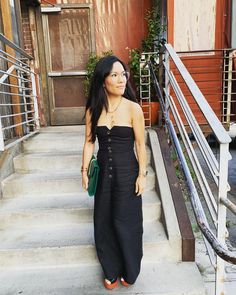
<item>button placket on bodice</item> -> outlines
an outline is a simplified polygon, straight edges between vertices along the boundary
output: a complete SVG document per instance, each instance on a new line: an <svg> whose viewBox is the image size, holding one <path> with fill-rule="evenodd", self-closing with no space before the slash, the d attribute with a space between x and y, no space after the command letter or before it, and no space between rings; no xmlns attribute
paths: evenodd
<svg viewBox="0 0 236 295"><path fill-rule="evenodd" d="M108 168L109 172L109 177L111 180L112 176L112 168L113 170L112 163L112 148L111 144L112 140L110 134L111 136L111 130L109 130L107 131L108 139L107 138L108 146L108 154L109 164Z"/></svg>

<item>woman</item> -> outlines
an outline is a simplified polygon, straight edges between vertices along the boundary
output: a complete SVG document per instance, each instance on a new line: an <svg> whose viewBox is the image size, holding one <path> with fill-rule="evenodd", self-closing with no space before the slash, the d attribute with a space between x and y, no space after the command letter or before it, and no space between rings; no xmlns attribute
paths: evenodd
<svg viewBox="0 0 236 295"><path fill-rule="evenodd" d="M142 220L142 202L141 195L146 185L146 153L144 133L145 127L142 109L136 100L128 79L128 73L123 62L114 56L108 56L101 59L96 65L93 76L88 101L86 107L86 129L82 163L82 185L87 191L88 185L87 169L94 150L94 144L97 135L99 146L97 158L100 169L94 207L94 220L95 242L98 257L104 272L104 284L106 288L111 289L116 288L120 276L122 285L128 286L134 283L139 273L142 256L142 235L143 231ZM137 160L134 151L134 141L136 146Z"/></svg>

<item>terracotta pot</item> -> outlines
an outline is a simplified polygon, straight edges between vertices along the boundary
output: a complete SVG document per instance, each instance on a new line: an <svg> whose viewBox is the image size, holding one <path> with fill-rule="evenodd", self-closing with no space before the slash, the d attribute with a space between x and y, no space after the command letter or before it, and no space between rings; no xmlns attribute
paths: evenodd
<svg viewBox="0 0 236 295"><path fill-rule="evenodd" d="M157 124L158 120L158 113L160 105L159 102L151 102L151 126L152 126L156 124Z"/></svg>
<svg viewBox="0 0 236 295"><path fill-rule="evenodd" d="M160 107L159 102L150 102L151 114L151 126L152 126L156 124L157 124L158 117L159 105ZM143 102L142 105L143 112L144 114L144 118L147 119L148 119L149 115L148 117L148 102ZM145 120L146 125L149 125L149 120Z"/></svg>
<svg viewBox="0 0 236 295"><path fill-rule="evenodd" d="M149 116L148 114L149 110L149 107L147 102L142 102L141 108L142 106L142 108L145 121L145 126L149 126L150 125L150 121L148 120Z"/></svg>

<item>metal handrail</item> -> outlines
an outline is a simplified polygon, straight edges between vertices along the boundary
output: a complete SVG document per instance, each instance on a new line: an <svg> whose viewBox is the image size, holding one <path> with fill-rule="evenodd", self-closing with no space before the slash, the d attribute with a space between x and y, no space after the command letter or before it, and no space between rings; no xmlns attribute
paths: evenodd
<svg viewBox="0 0 236 295"><path fill-rule="evenodd" d="M17 65L20 61L20 64L26 66L24 67L28 68L28 65L25 63L21 61L23 60L19 59L18 59L11 55L0 49L0 53L3 53L1 54L6 55L4 56L1 57L3 58L3 59L8 61L14 64L16 64L13 60L17 61ZM7 56L8 57L4 57L6 56ZM9 59L10 58L12 59Z"/></svg>
<svg viewBox="0 0 236 295"><path fill-rule="evenodd" d="M2 41L2 42L10 47L19 53L26 58L30 60L33 60L33 57L32 56L28 54L18 46L7 38L1 33L0 34L0 41Z"/></svg>
<svg viewBox="0 0 236 295"><path fill-rule="evenodd" d="M3 49L0 49L0 59L4 68L0 69L1 76L0 79L0 94L1 98L0 105L0 152L11 147L15 144L25 139L39 131L38 95L36 89L36 83L37 75L34 71L33 66L33 57L28 54L8 39L2 34L0 34L0 41L14 50L10 54Z"/></svg>
<svg viewBox="0 0 236 295"><path fill-rule="evenodd" d="M225 275L223 260L236 264L236 254L228 250L225 243L226 223L226 207L236 215L236 205L226 198L229 187L227 180L228 170L228 161L230 157L229 148L230 137L213 111L191 76L181 60L170 44L166 44L164 50L165 58L159 57L160 64L162 64L165 74L165 88L163 89L165 97L163 95L152 65L153 61L149 61L147 64L149 68L154 86L160 102L160 107L167 128L172 139L185 176L189 191L190 198L197 222L205 240L210 259L216 271L216 294L224 294L223 280ZM170 59L182 77L191 94L215 135L220 147L220 160L218 162L209 146L199 125L185 98L183 93L170 67ZM202 168L194 150L183 122L170 91L171 86L180 107L203 156L218 189L217 203L214 197ZM179 140L172 122L173 118L182 140L191 164L195 173L215 226L216 234L214 234L209 225L206 217L196 188L193 180L184 154ZM172 117L168 114L171 110Z"/></svg>
<svg viewBox="0 0 236 295"><path fill-rule="evenodd" d="M212 128L215 135L216 136L219 143L227 143L231 142L231 138L230 137L220 122L215 114L210 107L202 93L199 89L191 76L181 60L180 59L173 48L170 44L166 44L165 46L168 53L179 70L181 75L190 91L195 99L199 107L200 108L209 124Z"/></svg>
<svg viewBox="0 0 236 295"><path fill-rule="evenodd" d="M2 85L0 86L9 86L14 88L18 88L22 90L31 90L31 88L19 86L17 85L5 83L4 82L0 84Z"/></svg>
<svg viewBox="0 0 236 295"><path fill-rule="evenodd" d="M195 82L199 85L200 89L206 97L211 96L214 94L217 99L216 101L221 105L215 106L221 112L216 113L219 119L225 127L231 129L234 124L235 126L235 114L232 114L231 109L235 110L236 102L234 97L235 93L233 90L232 83L235 79L232 74L236 72L233 65L234 63L236 48L228 48L226 49L222 49L187 51L177 52L178 56L180 56L183 61L187 63L187 67L190 73L193 77L200 74L201 78L195 79ZM212 61L214 62L206 67L204 60ZM219 87L215 88L215 86L211 87L212 82L214 86L218 83ZM202 62L196 64L196 59ZM216 75L217 73L221 73L221 75ZM195 61L195 62L191 63L191 61ZM204 85L206 82L207 86ZM213 101L210 102L213 104Z"/></svg>
<svg viewBox="0 0 236 295"><path fill-rule="evenodd" d="M223 49L216 49L204 50L200 50L184 51L178 51L175 53L180 54L185 54L198 53L217 52L221 52L225 50L231 50L229 51L236 50L236 48L225 48Z"/></svg>
<svg viewBox="0 0 236 295"><path fill-rule="evenodd" d="M188 165L183 152L172 123L169 119L169 127L170 133L173 139L184 173L186 177L187 183L189 188L191 201L193 205L194 211L195 216L199 226L204 236L210 244L218 256L219 256L226 261L236 265L236 255L232 252L225 248L223 244L218 240L210 228L209 224L207 220L195 186L193 181L189 170Z"/></svg>
<svg viewBox="0 0 236 295"><path fill-rule="evenodd" d="M0 70L0 73L3 73L3 75L0 80L0 84L3 80L4 82L9 76L12 77L16 78L25 82L31 82L31 80L27 79L24 78L17 75L16 75L9 73L6 72L2 70ZM12 68L9 68L9 69L11 73L12 70L10 70ZM15 68L14 65L13 67L12 65L14 71Z"/></svg>

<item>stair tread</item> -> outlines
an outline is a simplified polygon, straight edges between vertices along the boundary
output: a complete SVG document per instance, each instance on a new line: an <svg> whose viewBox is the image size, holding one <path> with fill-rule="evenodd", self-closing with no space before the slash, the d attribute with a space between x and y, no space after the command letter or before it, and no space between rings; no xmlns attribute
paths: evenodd
<svg viewBox="0 0 236 295"><path fill-rule="evenodd" d="M26 143L43 138L53 139L58 138L62 140L63 141L65 141L65 138L69 138L84 139L85 135L85 129L84 129L77 132L53 132L55 133L49 132L40 132L38 133L34 136L30 138L30 140L27 139L25 142Z"/></svg>
<svg viewBox="0 0 236 295"><path fill-rule="evenodd" d="M57 180L72 179L76 179L80 178L81 180L81 174L80 169L78 166L78 170L73 171L73 170L66 171L60 172L62 171L53 171L38 173L30 173L24 174L18 173L14 173L9 176L3 180L3 183L6 183L10 181L23 182L31 181L44 180ZM150 164L147 167L148 172L148 176L152 176L155 174L153 169Z"/></svg>
<svg viewBox="0 0 236 295"><path fill-rule="evenodd" d="M94 238L93 223L91 222L89 223L71 224L58 226L54 226L48 225L47 228L41 226L30 228L22 228L13 229L1 230L1 237L0 250L19 249L24 249L48 247L61 247L83 245L94 245ZM144 222L144 235L143 237L144 243L159 243L167 240L165 232L162 224L158 221L154 221L150 222Z"/></svg>
<svg viewBox="0 0 236 295"><path fill-rule="evenodd" d="M24 151L34 153L43 152L47 152L62 151L69 150L75 152L83 149L84 141L84 136L85 128L81 128L75 129L75 131L70 132L69 128L64 131L62 127L61 131L52 132L41 129L40 133L29 139L24 142ZM98 143L96 140L95 145L95 150L97 149ZM147 142L147 131L145 131L145 139Z"/></svg>
<svg viewBox="0 0 236 295"><path fill-rule="evenodd" d="M41 127L40 129L40 133L51 133L49 134L58 133L69 133L67 132L77 133L82 131L85 132L85 125L72 125L68 126L53 126Z"/></svg>
<svg viewBox="0 0 236 295"><path fill-rule="evenodd" d="M23 159L21 158L29 159L48 158L46 157L53 158L57 158L58 156L63 157L76 157L81 156L83 151L82 150L70 151L72 150L66 151L61 150L63 151L58 151L38 152L32 153L27 151L21 154L17 155L14 159ZM147 145L146 148L147 153L151 153L151 151L149 147ZM95 153L99 150L98 149L94 151Z"/></svg>
<svg viewBox="0 0 236 295"><path fill-rule="evenodd" d="M53 294L62 295L66 294L97 295L111 294L178 295L205 295L202 284L201 277L194 263L172 263L168 260L177 261L180 256L172 249L180 247L178 242L172 247L167 237L162 223L154 218L161 205L158 195L151 185L143 195L143 205L150 220L144 220L144 258L142 262L142 270L135 286L128 288L119 287L111 292L105 290L101 282L102 271L97 259L94 244L93 221L92 223L93 198L89 198L86 192L82 191L80 167L75 165L69 170L65 164L65 159L78 161L82 154L85 126L61 126L59 127L47 127L40 130L40 134L36 135L24 143L25 152L15 158L19 171L28 174L15 173L4 180L6 196L12 196L12 198L0 200L0 222L4 221L3 227L10 221L11 226L1 229L0 258L0 280L5 283L0 284L0 294ZM63 164L66 169L56 169L52 172L52 166L63 157ZM155 173L149 164L148 182L155 179ZM82 218L83 214L90 217L83 222L77 221L77 217ZM50 162L49 166L44 165L48 159ZM147 151L150 157L151 152L148 146ZM67 190L68 185L72 190ZM22 219L22 223L18 223Z"/></svg>
<svg viewBox="0 0 236 295"><path fill-rule="evenodd" d="M58 169L56 173L52 171L51 173L26 173L28 174L15 173L6 178L2 183L2 194L4 198L20 198L25 196L29 197L34 196L39 196L43 197L46 195L57 195L61 193L73 193L84 192L84 189L82 188L81 173L78 171L69 171L65 172ZM148 167L149 173L147 177L147 191L153 190L155 186L155 174L152 168Z"/></svg>
<svg viewBox="0 0 236 295"><path fill-rule="evenodd" d="M64 134L60 135L48 134L38 134L38 135L25 142L24 143L24 151L33 153L44 152L49 152L66 151L64 150L76 152L83 149L84 141L84 136L82 136L78 134Z"/></svg>
<svg viewBox="0 0 236 295"><path fill-rule="evenodd" d="M0 200L0 214L7 214L15 212L22 212L44 210L67 210L65 209L71 210L84 209L88 208L92 210L94 202L93 198L89 197L86 192L82 192L77 194L65 194L56 196L54 195L50 196L38 197L28 197L5 199ZM160 204L160 200L155 190L150 191L143 192L143 205Z"/></svg>
<svg viewBox="0 0 236 295"><path fill-rule="evenodd" d="M82 155L82 150L77 150L79 151L59 151L51 152L53 151L45 152L39 152L33 153L29 152L25 152L15 157L14 159L19 159L23 158L32 159L36 158L36 159L40 158L40 159L44 157L49 157L51 158L60 156L67 157L77 157L80 155Z"/></svg>
<svg viewBox="0 0 236 295"><path fill-rule="evenodd" d="M65 266L50 268L7 270L0 272L0 281L5 283L0 284L0 294L17 294L21 293L25 295L40 295L45 294L49 295L53 294L62 295L68 294L73 295L93 295L118 294L135 295L133 294L148 295L205 295L203 280L194 262L187 262L177 263L165 261L161 263L142 263L142 267L141 272L135 284L129 288L125 288L120 285L115 289L111 291L105 290L102 283L103 277L102 271L99 265Z"/></svg>

